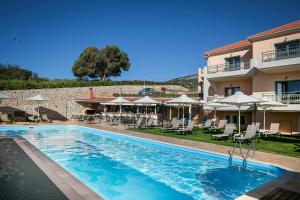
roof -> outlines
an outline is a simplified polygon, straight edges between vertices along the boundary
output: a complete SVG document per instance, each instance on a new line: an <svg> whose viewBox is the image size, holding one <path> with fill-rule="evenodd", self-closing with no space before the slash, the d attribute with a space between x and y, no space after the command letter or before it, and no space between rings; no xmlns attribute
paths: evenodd
<svg viewBox="0 0 300 200"><path fill-rule="evenodd" d="M282 32L290 30L297 28L300 28L300 20L298 20L287 24L270 29L263 32L262 32L249 36L248 39L252 39L260 37L268 36L273 34Z"/></svg>
<svg viewBox="0 0 300 200"><path fill-rule="evenodd" d="M240 40L242 41L235 42L225 46L221 47L205 52L205 54L203 55L208 56L210 54L217 53L225 51L234 49L244 47L250 46L253 44L250 41L246 40Z"/></svg>
<svg viewBox="0 0 300 200"><path fill-rule="evenodd" d="M258 33L247 37L247 39L232 43L228 45L211 50L208 51L204 53L204 57L206 58L211 54L220 53L226 51L232 50L245 47L251 46L252 44L251 40L254 39L269 36L278 33L280 33L298 28L300 28L300 20L298 20L287 24L270 29L263 32Z"/></svg>
<svg viewBox="0 0 300 200"><path fill-rule="evenodd" d="M88 102L106 102L111 101L115 99L117 99L117 97L96 97L91 99L87 98L82 99L78 99L75 101ZM131 102L136 101L143 98L139 97L126 97L124 98ZM165 102L171 99L172 98L153 98L153 99L158 101L161 102Z"/></svg>

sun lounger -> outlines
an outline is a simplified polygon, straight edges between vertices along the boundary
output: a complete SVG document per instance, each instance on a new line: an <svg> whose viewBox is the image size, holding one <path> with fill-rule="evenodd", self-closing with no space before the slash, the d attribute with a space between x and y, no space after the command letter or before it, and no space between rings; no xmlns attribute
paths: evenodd
<svg viewBox="0 0 300 200"><path fill-rule="evenodd" d="M12 121L8 116L7 114L2 114L0 117L0 122L2 123L3 122L8 123L12 123Z"/></svg>
<svg viewBox="0 0 300 200"><path fill-rule="evenodd" d="M41 118L42 121L52 123L52 121L50 118L49 120L47 114L43 114L42 113Z"/></svg>
<svg viewBox="0 0 300 200"><path fill-rule="evenodd" d="M271 136L277 135L279 134L279 130L280 124L278 123L271 123L270 128L270 130L266 130L263 132L261 132L262 135L266 137Z"/></svg>
<svg viewBox="0 0 300 200"><path fill-rule="evenodd" d="M142 126L142 124L144 119L145 118L142 117L138 118L139 119L135 122L137 123L130 124L126 124L125 127L126 129L133 128L141 128Z"/></svg>
<svg viewBox="0 0 300 200"><path fill-rule="evenodd" d="M190 121L188 125L186 126L188 127L177 129L179 130L173 130L178 134L182 134L186 135L188 133L192 133L193 131L193 130L195 123L194 121Z"/></svg>
<svg viewBox="0 0 300 200"><path fill-rule="evenodd" d="M255 138L256 133L257 129L257 126L255 125L248 125L247 128L245 135L238 136L234 137L234 141L238 141L242 143L246 142L250 142L251 140Z"/></svg>
<svg viewBox="0 0 300 200"><path fill-rule="evenodd" d="M144 126L144 128L153 128L154 127L154 123L153 118L150 117L146 122Z"/></svg>
<svg viewBox="0 0 300 200"><path fill-rule="evenodd" d="M173 125L177 119L176 118L172 118L170 122L163 125L165 126L162 127L166 128L169 128L173 126Z"/></svg>
<svg viewBox="0 0 300 200"><path fill-rule="evenodd" d="M210 128L213 121L210 119L206 120L206 121L202 127L204 129L209 129Z"/></svg>
<svg viewBox="0 0 300 200"><path fill-rule="evenodd" d="M161 132L165 132L177 130L179 129L180 123L181 120L176 120L171 127L167 128L169 127L165 128L161 128L160 130Z"/></svg>
<svg viewBox="0 0 300 200"><path fill-rule="evenodd" d="M233 132L236 127L235 124L231 123L227 124L226 124L224 132L221 134L217 134L211 135L211 138L214 139L227 139L233 135Z"/></svg>
<svg viewBox="0 0 300 200"><path fill-rule="evenodd" d="M28 119L29 123L30 122L38 123L40 120L40 118L36 118L33 116L29 116Z"/></svg>
<svg viewBox="0 0 300 200"><path fill-rule="evenodd" d="M217 127L211 127L207 129L210 131L215 131L215 132L219 131L225 127L227 123L227 122L226 118L225 120L220 120Z"/></svg>

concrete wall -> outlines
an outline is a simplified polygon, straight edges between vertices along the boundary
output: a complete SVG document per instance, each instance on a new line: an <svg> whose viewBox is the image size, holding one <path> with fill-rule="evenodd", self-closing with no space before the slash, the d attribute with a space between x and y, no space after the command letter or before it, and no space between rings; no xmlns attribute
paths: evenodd
<svg viewBox="0 0 300 200"><path fill-rule="evenodd" d="M40 106L40 113L47 113L50 119L59 120L66 120L64 119L69 118L74 114L84 114L85 108L74 100L79 99L87 98L88 92L88 87L81 87L77 88L66 88L44 89L20 90L12 90L0 91L3 93L13 98L11 99L5 100L4 99L0 105L0 112L12 114L14 110L20 110L24 111L29 114L37 114L37 110L36 107ZM144 85L132 85L128 86L103 86L93 87L94 95L96 97L110 97L114 95L112 94L119 93L122 89L122 93L125 97L127 94L136 94L143 89ZM175 90L183 93L189 90L181 86L173 85L157 85L155 86L146 86L154 89L160 91L161 87L164 87L168 90ZM50 101L39 104L29 101L23 99L39 94L51 100Z"/></svg>
<svg viewBox="0 0 300 200"><path fill-rule="evenodd" d="M209 81L210 83L210 87L208 90L208 94L209 96L218 95L224 96L225 94L225 88L232 87L240 87L240 90L244 93L248 95L251 95L252 93L252 79L248 79L244 80L240 80L226 81L219 82ZM215 93L213 95L212 91L212 89Z"/></svg>
<svg viewBox="0 0 300 200"><path fill-rule="evenodd" d="M250 47L249 49L240 51L233 52L219 55L209 57L207 60L207 66L217 65L221 64L225 64L225 58L233 57L237 56L241 56L241 62L248 61L252 58L252 51Z"/></svg>

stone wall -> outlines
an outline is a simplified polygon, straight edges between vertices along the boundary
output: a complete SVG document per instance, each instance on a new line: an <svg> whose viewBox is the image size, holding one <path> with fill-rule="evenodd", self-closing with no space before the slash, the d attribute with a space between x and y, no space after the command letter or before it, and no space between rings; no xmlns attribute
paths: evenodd
<svg viewBox="0 0 300 200"><path fill-rule="evenodd" d="M3 100L0 105L0 112L12 114L16 110L20 110L24 111L28 114L37 114L37 107L41 108L40 109L40 113L46 113L50 119L59 120L65 120L70 117L74 114L83 114L85 109L82 105L79 104L74 100L86 98L88 93L88 87L80 87L76 88L65 88L43 89L19 90L11 90L1 91L1 93L5 94L13 98L11 99ZM96 97L110 97L114 94L122 92L123 95L126 96L126 94L136 94L145 87L142 85L125 85L121 86L101 86L93 87L94 95ZM185 88L180 86L174 85L158 85L154 86L145 86L153 88L159 92L163 86L168 90L174 90L179 92L177 93L184 93L189 90ZM34 96L39 94L51 100L40 104L33 102L25 100L24 99Z"/></svg>

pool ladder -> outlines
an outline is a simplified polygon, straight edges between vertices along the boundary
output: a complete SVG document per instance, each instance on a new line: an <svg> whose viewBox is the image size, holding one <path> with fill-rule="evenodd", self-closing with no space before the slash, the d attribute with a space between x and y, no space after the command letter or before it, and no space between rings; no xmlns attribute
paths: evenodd
<svg viewBox="0 0 300 200"><path fill-rule="evenodd" d="M234 154L240 155L243 159L243 166L246 167L247 165L247 161L248 157L253 157L255 156L255 152L254 145L252 141L253 140L251 140L245 143L248 145L247 152L245 153L243 153L242 148L242 141L236 139L235 144L232 150L228 150L229 158L229 164L232 165L232 161ZM239 152L236 151L237 145L239 142ZM252 150L252 156L250 153Z"/></svg>

